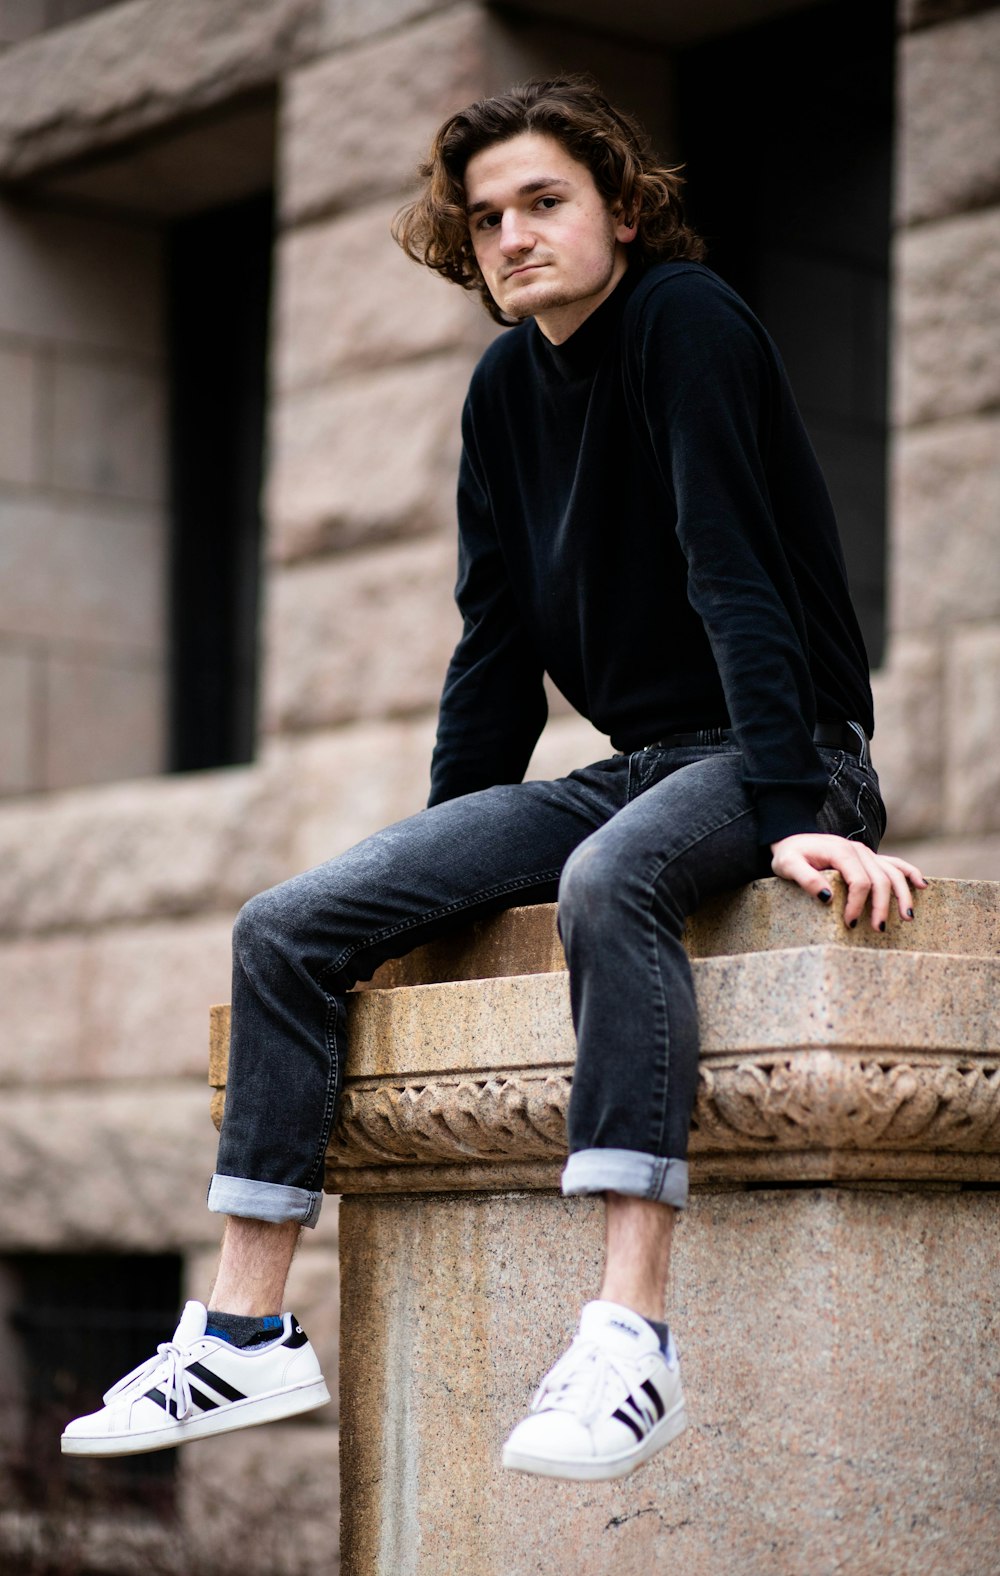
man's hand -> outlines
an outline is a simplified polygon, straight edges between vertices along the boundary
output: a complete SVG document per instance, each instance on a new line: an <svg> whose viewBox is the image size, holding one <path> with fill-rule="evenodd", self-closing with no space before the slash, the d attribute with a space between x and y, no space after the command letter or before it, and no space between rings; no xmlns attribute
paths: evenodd
<svg viewBox="0 0 1000 1576"><path fill-rule="evenodd" d="M875 854L863 844L832 834L801 832L771 844L772 869L776 875L796 883L824 903L832 902L832 891L822 872L835 870L843 877L848 889L843 915L844 924L853 930L870 899L870 922L873 929L884 932L891 900L894 894L902 919L913 920L911 887L924 888L927 884L918 868L894 856Z"/></svg>

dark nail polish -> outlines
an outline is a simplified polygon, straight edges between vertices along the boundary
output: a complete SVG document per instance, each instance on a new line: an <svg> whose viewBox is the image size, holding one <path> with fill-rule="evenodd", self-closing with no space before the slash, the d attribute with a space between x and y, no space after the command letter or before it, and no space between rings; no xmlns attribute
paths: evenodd
<svg viewBox="0 0 1000 1576"><path fill-rule="evenodd" d="M906 910L907 917L911 919L915 917L913 908L911 907Z"/></svg>
<svg viewBox="0 0 1000 1576"><path fill-rule="evenodd" d="M887 922L883 921L879 924L878 928L880 932L885 932L886 928L886 923Z"/></svg>
<svg viewBox="0 0 1000 1576"><path fill-rule="evenodd" d="M849 928L853 929L856 928L858 921L856 917L849 922Z"/></svg>
<svg viewBox="0 0 1000 1576"><path fill-rule="evenodd" d="M825 903L829 903L832 899L832 891L826 887L817 894L820 900Z"/></svg>

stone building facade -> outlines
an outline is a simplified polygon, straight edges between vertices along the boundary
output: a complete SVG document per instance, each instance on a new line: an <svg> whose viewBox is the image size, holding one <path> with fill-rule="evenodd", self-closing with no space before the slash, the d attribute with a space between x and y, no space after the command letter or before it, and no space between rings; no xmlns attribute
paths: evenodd
<svg viewBox="0 0 1000 1576"><path fill-rule="evenodd" d="M30 1488L32 1390L53 1367L28 1336L40 1296L66 1308L60 1273L111 1288L117 1259L141 1282L144 1263L204 1296L216 1232L202 1202L214 1151L204 1074L207 1004L227 998L229 924L242 900L423 803L437 692L458 625L451 599L458 416L467 376L493 329L474 302L406 263L387 233L432 128L449 109L512 79L549 68L589 68L647 121L666 155L691 160L678 111L687 51L815 10L855 27L859 8L737 0L701 5L549 0L514 9L443 0L0 0L0 1084L0 1385L6 1418L0 1445L0 1558L37 1571L76 1548L80 1571L133 1569L139 1546L153 1568L327 1571L336 1568L336 1408L308 1421L201 1447L115 1511L93 1474L72 1480L54 1511ZM891 811L889 846L915 854L929 875L1000 877L1000 7L956 0L903 0L896 23L884 649L876 672L877 760ZM204 323L178 325L177 238L183 225L274 192L264 418L256 739L196 770L176 771L177 649L188 637L185 596L211 625L214 584L197 568L178 582L177 342L204 339ZM336 1226L332 1206L296 1261L293 1305L336 1365ZM560 771L603 747L556 696L532 773Z"/></svg>

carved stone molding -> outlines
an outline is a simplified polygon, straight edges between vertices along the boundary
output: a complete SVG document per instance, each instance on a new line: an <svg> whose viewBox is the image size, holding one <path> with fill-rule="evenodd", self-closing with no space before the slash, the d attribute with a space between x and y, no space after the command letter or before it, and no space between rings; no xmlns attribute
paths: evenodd
<svg viewBox="0 0 1000 1576"><path fill-rule="evenodd" d="M706 1059L702 1063L691 1137L692 1174L744 1180L853 1174L866 1177L937 1176L980 1180L1000 1175L1000 1060L943 1055L901 1058L812 1050L792 1053ZM472 1165L480 1187L496 1167L497 1185L510 1186L509 1172L516 1169L523 1185L552 1186L566 1149L565 1118L571 1082L570 1068L552 1067L535 1070L412 1080L364 1080L347 1086L328 1154L329 1185L345 1191L382 1186L389 1191L420 1186L462 1186L459 1171Z"/></svg>

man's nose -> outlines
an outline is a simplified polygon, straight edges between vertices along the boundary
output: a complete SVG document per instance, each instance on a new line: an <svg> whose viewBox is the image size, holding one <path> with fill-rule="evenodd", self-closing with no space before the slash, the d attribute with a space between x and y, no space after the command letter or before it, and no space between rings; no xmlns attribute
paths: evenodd
<svg viewBox="0 0 1000 1576"><path fill-rule="evenodd" d="M515 211L507 211L501 217L500 249L506 255L516 255L531 248L534 243L534 237L525 216Z"/></svg>

